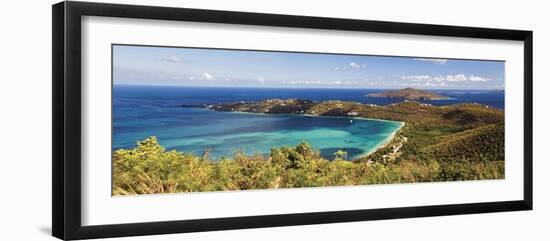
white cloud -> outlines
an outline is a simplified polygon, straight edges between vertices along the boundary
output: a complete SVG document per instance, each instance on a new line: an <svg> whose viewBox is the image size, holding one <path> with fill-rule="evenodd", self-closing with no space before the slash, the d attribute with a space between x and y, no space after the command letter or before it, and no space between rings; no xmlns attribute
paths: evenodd
<svg viewBox="0 0 550 241"><path fill-rule="evenodd" d="M265 84L265 79L263 77L259 77L261 78L258 78L258 80L261 84Z"/></svg>
<svg viewBox="0 0 550 241"><path fill-rule="evenodd" d="M409 76L401 76L401 79L404 80L416 82L431 81L432 81L433 78L429 75L411 75Z"/></svg>
<svg viewBox="0 0 550 241"><path fill-rule="evenodd" d="M445 65L447 61L447 59L428 58L414 58L413 60L429 62L430 63L438 65Z"/></svg>
<svg viewBox="0 0 550 241"><path fill-rule="evenodd" d="M334 86L351 85L355 83L352 81L342 81L338 80L332 81L309 80L291 80L287 81L281 81L281 84L290 85L320 85L327 86L334 85Z"/></svg>
<svg viewBox="0 0 550 241"><path fill-rule="evenodd" d="M333 69L338 70L354 69L365 68L366 66L366 64L361 64L354 62L350 62L348 65L340 67L336 67Z"/></svg>
<svg viewBox="0 0 550 241"><path fill-rule="evenodd" d="M468 77L466 75L462 74L457 74L455 75L447 75L446 77L446 81L453 82L458 82L467 81L468 79Z"/></svg>
<svg viewBox="0 0 550 241"><path fill-rule="evenodd" d="M201 77L201 79L206 80L215 80L216 78L211 74L207 72L204 72Z"/></svg>
<svg viewBox="0 0 550 241"><path fill-rule="evenodd" d="M162 61L173 63L182 63L184 62L182 58L179 57L174 55L169 55L171 56L167 56L160 59Z"/></svg>
<svg viewBox="0 0 550 241"><path fill-rule="evenodd" d="M282 84L295 85L315 85L322 84L322 82L318 80L292 80L288 81L281 81Z"/></svg>
<svg viewBox="0 0 550 241"><path fill-rule="evenodd" d="M477 76L470 75L469 78L470 81L479 82L485 82L489 80L489 79Z"/></svg>
<svg viewBox="0 0 550 241"><path fill-rule="evenodd" d="M417 82L485 82L491 80L491 79L473 75L457 74L453 74L455 75L447 75L445 76L441 75L437 76L427 75L415 75L401 76L401 79L406 81Z"/></svg>

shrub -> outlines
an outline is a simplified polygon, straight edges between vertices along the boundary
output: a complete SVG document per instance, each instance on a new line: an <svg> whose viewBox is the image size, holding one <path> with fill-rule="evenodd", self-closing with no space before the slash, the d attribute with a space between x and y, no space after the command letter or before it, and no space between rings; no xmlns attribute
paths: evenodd
<svg viewBox="0 0 550 241"><path fill-rule="evenodd" d="M401 157L399 161L390 162L346 161L347 152L338 150L333 161L320 157L319 151L304 142L294 147L272 148L268 158L261 155L248 156L241 152L236 152L232 158L215 161L209 161L207 157L193 154L166 150L160 145L155 137L151 137L137 143L136 148L116 150L113 154L113 195L217 191L260 189L335 186L348 185L423 182L493 179L504 178L504 161L470 161L466 159L458 161L441 161L434 159L423 161L416 158L408 159Z"/></svg>

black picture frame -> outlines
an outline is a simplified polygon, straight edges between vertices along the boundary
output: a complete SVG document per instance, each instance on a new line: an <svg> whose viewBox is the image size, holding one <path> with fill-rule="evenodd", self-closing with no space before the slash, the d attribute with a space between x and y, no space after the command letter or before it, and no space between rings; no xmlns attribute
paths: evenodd
<svg viewBox="0 0 550 241"><path fill-rule="evenodd" d="M53 40L52 48L53 110L53 135L52 230L53 236L63 239L80 239L206 231L344 222L481 213L526 210L532 210L533 199L532 178L532 120L533 100L532 95L533 35L530 31L451 26L343 19L224 11L127 5L68 1L58 3L52 6ZM174 221L135 223L92 226L82 226L81 221L81 128L81 20L82 16L94 16L220 23L336 30L363 31L369 32L474 38L523 41L524 47L524 189L523 199L498 202L470 203L413 207L393 208L273 215Z"/></svg>

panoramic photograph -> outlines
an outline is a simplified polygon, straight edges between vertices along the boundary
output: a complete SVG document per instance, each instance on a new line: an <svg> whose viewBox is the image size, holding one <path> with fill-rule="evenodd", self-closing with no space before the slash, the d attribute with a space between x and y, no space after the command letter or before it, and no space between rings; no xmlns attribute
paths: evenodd
<svg viewBox="0 0 550 241"><path fill-rule="evenodd" d="M505 62L496 60L475 60L443 58L362 55L177 47L126 45L114 44L112 50L112 195L127 195L345 186L505 179L504 142L504 84Z"/></svg>

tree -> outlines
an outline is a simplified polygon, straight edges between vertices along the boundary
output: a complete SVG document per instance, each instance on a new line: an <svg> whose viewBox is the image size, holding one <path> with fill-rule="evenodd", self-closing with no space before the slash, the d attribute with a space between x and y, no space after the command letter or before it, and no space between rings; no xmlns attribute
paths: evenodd
<svg viewBox="0 0 550 241"><path fill-rule="evenodd" d="M342 150L337 150L337 151L333 153L335 157L335 160L346 160L348 155L346 151Z"/></svg>

